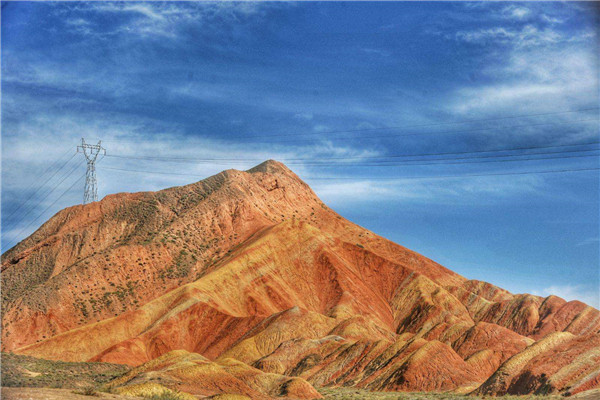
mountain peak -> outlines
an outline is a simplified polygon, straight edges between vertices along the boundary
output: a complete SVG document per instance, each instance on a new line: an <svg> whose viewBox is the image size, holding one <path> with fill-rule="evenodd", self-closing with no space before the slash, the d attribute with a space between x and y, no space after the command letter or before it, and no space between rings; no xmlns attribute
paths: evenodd
<svg viewBox="0 0 600 400"><path fill-rule="evenodd" d="M251 173L255 173L259 172L266 173L284 173L288 174L293 172L286 166L281 162L271 159L265 161L246 171L246 172Z"/></svg>

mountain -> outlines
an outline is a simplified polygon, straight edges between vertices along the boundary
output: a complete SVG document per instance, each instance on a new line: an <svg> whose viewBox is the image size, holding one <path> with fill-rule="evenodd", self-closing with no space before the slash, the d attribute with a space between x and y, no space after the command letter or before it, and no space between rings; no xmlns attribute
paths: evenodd
<svg viewBox="0 0 600 400"><path fill-rule="evenodd" d="M117 383L126 388L158 384L196 394L236 393L254 398L284 396L313 399L320 396L312 387L344 385L376 390L476 392L483 395L563 392L574 393L600 387L600 311L580 302L525 294L514 295L491 284L467 279L425 257L351 223L326 206L305 183L280 162L267 161L247 171L228 170L194 184L153 192L114 194L89 205L79 205L60 211L30 236L2 255L2 350L51 360L112 362L136 367Z"/></svg>

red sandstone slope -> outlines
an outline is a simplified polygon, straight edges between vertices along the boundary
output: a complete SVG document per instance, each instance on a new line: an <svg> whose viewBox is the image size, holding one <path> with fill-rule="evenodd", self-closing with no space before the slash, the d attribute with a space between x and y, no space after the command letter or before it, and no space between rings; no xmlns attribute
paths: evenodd
<svg viewBox="0 0 600 400"><path fill-rule="evenodd" d="M479 390L490 393L540 390L528 376L547 368L545 390L564 390L567 386L591 388L599 384L589 367L552 370L544 345L530 358L523 356L537 341L556 331L577 339L578 357L594 357L594 334L600 331L600 312L579 302L567 302L554 296L514 295L487 283L468 280L422 256L386 240L346 220L327 208L305 183L280 163L269 161L246 172L230 170L194 184L153 193L118 194L89 205L71 207L60 212L28 238L2 256L3 349L50 359L111 361L140 365L175 350L186 350L216 361L232 358L269 373L301 377L316 385L351 385L384 390L472 390L485 383ZM499 384L494 376L508 367L517 383ZM527 363L511 361L516 357L526 357Z"/></svg>

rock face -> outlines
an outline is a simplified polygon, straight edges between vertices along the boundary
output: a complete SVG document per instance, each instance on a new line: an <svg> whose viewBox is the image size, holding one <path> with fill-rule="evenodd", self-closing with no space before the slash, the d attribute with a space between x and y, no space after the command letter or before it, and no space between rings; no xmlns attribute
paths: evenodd
<svg viewBox="0 0 600 400"><path fill-rule="evenodd" d="M479 392L483 394L577 392L600 386L600 312L578 301L568 302L555 296L514 295L488 283L469 280L420 255L345 220L320 201L313 191L282 163L268 161L246 172L229 170L194 184L154 192L112 195L92 204L71 207L58 213L32 235L2 255L2 350L56 360L113 362L136 366L127 381L147 384L147 376L161 375L168 384L194 394L235 393L253 398L287 396L299 398L319 398L312 386L348 385L377 390ZM198 373L215 386L200 387L190 383Z"/></svg>

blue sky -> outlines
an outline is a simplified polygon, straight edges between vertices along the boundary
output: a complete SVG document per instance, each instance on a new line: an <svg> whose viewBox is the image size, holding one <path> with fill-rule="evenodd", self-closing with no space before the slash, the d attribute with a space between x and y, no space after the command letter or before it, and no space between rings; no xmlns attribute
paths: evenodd
<svg viewBox="0 0 600 400"><path fill-rule="evenodd" d="M270 157L284 162L308 182L326 203L351 220L435 260L469 278L489 281L516 293L555 294L599 306L599 224L598 93L598 11L595 3L342 3L132 3L51 3L3 2L2 11L2 250L29 234L59 209L82 202L84 168L82 155L72 156L81 137L104 142L108 154L98 165L99 194L158 189L192 182L227 168L246 169ZM468 153L515 148L538 148L516 152ZM534 151L544 155L523 156Z"/></svg>

